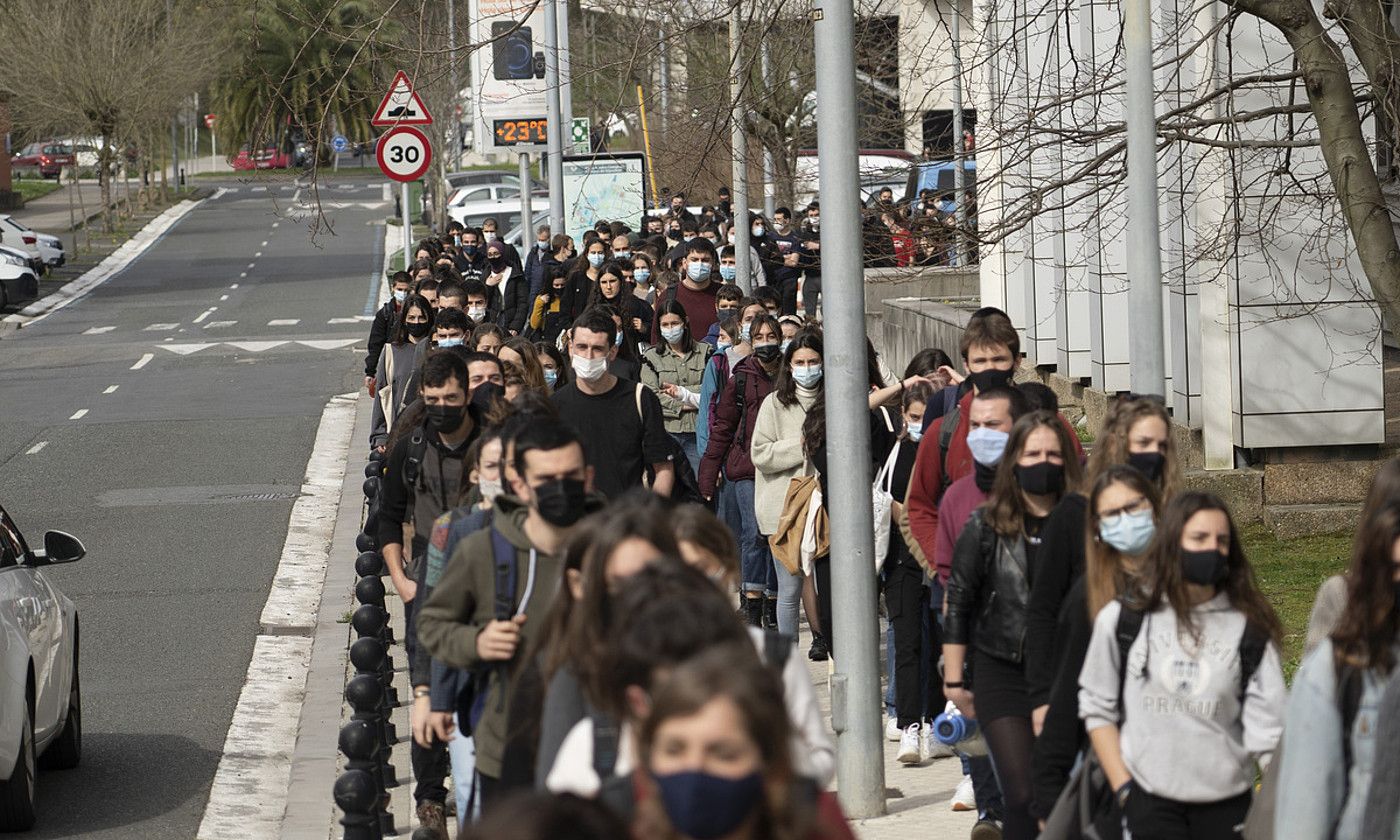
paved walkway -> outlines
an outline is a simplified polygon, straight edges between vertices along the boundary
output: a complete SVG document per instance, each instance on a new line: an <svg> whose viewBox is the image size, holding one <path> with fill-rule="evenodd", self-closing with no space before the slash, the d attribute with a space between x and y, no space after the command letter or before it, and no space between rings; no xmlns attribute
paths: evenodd
<svg viewBox="0 0 1400 840"><path fill-rule="evenodd" d="M33 230L53 234L68 232L88 218L92 218L101 212L101 186L95 181L81 181L77 186L66 184L53 192L26 202L25 207L13 215ZM125 194L120 185L115 183L112 193L114 200L120 200Z"/></svg>

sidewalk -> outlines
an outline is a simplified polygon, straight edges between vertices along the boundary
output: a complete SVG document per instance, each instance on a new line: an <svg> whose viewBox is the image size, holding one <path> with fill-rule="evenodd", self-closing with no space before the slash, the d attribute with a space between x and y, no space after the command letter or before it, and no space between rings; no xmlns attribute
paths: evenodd
<svg viewBox="0 0 1400 840"><path fill-rule="evenodd" d="M84 180L77 185L65 184L58 190L26 202L23 209L14 214L17 219L33 230L51 234L66 233L86 220L101 215L101 190L98 182ZM124 200L125 192L119 182L112 185L112 197L118 202ZM72 204L70 209L70 195Z"/></svg>

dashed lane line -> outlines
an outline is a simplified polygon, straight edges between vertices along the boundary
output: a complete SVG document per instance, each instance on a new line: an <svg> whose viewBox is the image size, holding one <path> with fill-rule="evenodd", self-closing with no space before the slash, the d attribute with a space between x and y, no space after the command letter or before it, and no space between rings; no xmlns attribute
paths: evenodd
<svg viewBox="0 0 1400 840"><path fill-rule="evenodd" d="M154 358L154 354L150 353L146 353L129 369L135 371L140 370L146 366Z"/></svg>
<svg viewBox="0 0 1400 840"><path fill-rule="evenodd" d="M213 312L217 310L217 307L210 307L210 308L201 313L200 315L193 319L193 323L199 324L205 321Z"/></svg>
<svg viewBox="0 0 1400 840"><path fill-rule="evenodd" d="M33 455L37 454L48 446L48 441L41 441L28 449L25 454L28 455Z"/></svg>
<svg viewBox="0 0 1400 840"><path fill-rule="evenodd" d="M116 329L116 326L104 326L100 327L94 327L84 331L82 335L96 335L108 333Z"/></svg>
<svg viewBox="0 0 1400 840"><path fill-rule="evenodd" d="M81 419L89 413L87 408L77 410L74 414L70 416L69 420L77 420Z"/></svg>
<svg viewBox="0 0 1400 840"><path fill-rule="evenodd" d="M179 327L179 323L157 323L146 326L143 331L166 331L173 330Z"/></svg>
<svg viewBox="0 0 1400 840"><path fill-rule="evenodd" d="M293 326L300 324L300 319L273 319L268 322L268 327Z"/></svg>
<svg viewBox="0 0 1400 840"><path fill-rule="evenodd" d="M120 386L115 384L107 387L103 392L104 395L109 395L117 391Z"/></svg>
<svg viewBox="0 0 1400 840"><path fill-rule="evenodd" d="M237 283L232 283L229 288L231 289L235 289L239 288L239 284Z"/></svg>
<svg viewBox="0 0 1400 840"><path fill-rule="evenodd" d="M236 320L222 320L220 321L212 321L204 325L204 330L217 329L224 329L235 325L239 322Z"/></svg>
<svg viewBox="0 0 1400 840"><path fill-rule="evenodd" d="M220 300L221 302L226 301L228 300L230 296L226 294L222 295L221 294Z"/></svg>

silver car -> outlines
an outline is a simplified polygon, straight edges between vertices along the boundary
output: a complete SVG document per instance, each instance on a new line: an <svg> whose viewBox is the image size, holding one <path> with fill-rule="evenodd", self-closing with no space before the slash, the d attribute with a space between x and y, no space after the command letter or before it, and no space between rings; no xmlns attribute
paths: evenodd
<svg viewBox="0 0 1400 840"><path fill-rule="evenodd" d="M31 549L5 510L0 507L0 831L26 830L34 825L36 773L39 767L66 769L78 765L81 753L81 698L79 676L79 624L76 606L48 579L43 567L78 561L86 552L80 540L59 530L45 533L43 550Z"/></svg>

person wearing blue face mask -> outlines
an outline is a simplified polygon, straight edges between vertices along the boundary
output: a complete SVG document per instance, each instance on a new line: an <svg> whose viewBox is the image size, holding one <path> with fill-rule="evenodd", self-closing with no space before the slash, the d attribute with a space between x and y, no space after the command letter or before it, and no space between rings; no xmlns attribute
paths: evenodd
<svg viewBox="0 0 1400 840"><path fill-rule="evenodd" d="M569 267L562 300L562 310L571 319L575 319L587 308L601 273L602 267L608 258L608 250L606 244L598 239L592 239L585 244L583 254Z"/></svg>
<svg viewBox="0 0 1400 840"><path fill-rule="evenodd" d="M677 300L689 315L690 326L693 335L706 336L717 321L716 302L721 283L715 272L718 261L713 245L703 238L696 238L685 244L684 260L681 264L681 281L667 288L658 299L657 306L661 306L665 301ZM658 323L654 319L650 335L650 344L655 345L661 342Z"/></svg>
<svg viewBox="0 0 1400 840"><path fill-rule="evenodd" d="M1078 681L1093 628L1093 617L1109 602L1137 590L1142 580L1139 562L1154 537L1161 499L1157 483L1130 465L1118 464L1106 467L1093 483L1087 495L1087 543L1084 573L1074 580L1057 618L1052 688L1045 697L1049 708L1041 719L1033 760L1036 812L1048 813L1066 786L1080 753L1089 743L1079 716Z"/></svg>
<svg viewBox="0 0 1400 840"><path fill-rule="evenodd" d="M710 345L694 339L690 331L686 309L674 299L663 304L657 314L658 326L662 341L644 352L640 381L657 393L662 409L663 420L667 431L683 450L693 472L698 472L700 459L696 438L696 421L698 405L691 405L675 397L677 387L698 393L702 390L702 380L710 353Z"/></svg>

